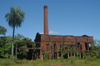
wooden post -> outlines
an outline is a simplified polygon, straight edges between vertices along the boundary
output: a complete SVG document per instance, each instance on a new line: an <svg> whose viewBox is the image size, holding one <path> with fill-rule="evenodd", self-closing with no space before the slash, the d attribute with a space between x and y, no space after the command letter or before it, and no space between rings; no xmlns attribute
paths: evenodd
<svg viewBox="0 0 100 66"><path fill-rule="evenodd" d="M75 45L74 47L74 58L75 56Z"/></svg>
<svg viewBox="0 0 100 66"><path fill-rule="evenodd" d="M32 51L32 61L33 59L33 49Z"/></svg>
<svg viewBox="0 0 100 66"><path fill-rule="evenodd" d="M72 50L70 53L72 57Z"/></svg>
<svg viewBox="0 0 100 66"><path fill-rule="evenodd" d="M33 45L32 45L32 60L33 60L33 51L35 50L33 49ZM34 43L33 43L34 44Z"/></svg>
<svg viewBox="0 0 100 66"><path fill-rule="evenodd" d="M55 55L53 51L53 59L55 59Z"/></svg>
<svg viewBox="0 0 100 66"><path fill-rule="evenodd" d="M84 58L84 50L83 52L83 60Z"/></svg>
<svg viewBox="0 0 100 66"><path fill-rule="evenodd" d="M65 52L65 45L63 45L63 48Z"/></svg>
<svg viewBox="0 0 100 66"><path fill-rule="evenodd" d="M68 46L68 59L69 57L69 44Z"/></svg>
<svg viewBox="0 0 100 66"><path fill-rule="evenodd" d="M69 50L68 52L68 59L69 57Z"/></svg>
<svg viewBox="0 0 100 66"><path fill-rule="evenodd" d="M38 58L38 51L37 53L37 60Z"/></svg>
<svg viewBox="0 0 100 66"><path fill-rule="evenodd" d="M87 44L88 46L88 53L89 51L89 44Z"/></svg>
<svg viewBox="0 0 100 66"><path fill-rule="evenodd" d="M16 61L17 59L17 42L16 44Z"/></svg>
<svg viewBox="0 0 100 66"><path fill-rule="evenodd" d="M63 54L61 50L61 57L63 57Z"/></svg>
<svg viewBox="0 0 100 66"><path fill-rule="evenodd" d="M80 50L80 44L79 46L79 52Z"/></svg>
<svg viewBox="0 0 100 66"><path fill-rule="evenodd" d="M35 59L37 59L36 52L35 54Z"/></svg>
<svg viewBox="0 0 100 66"><path fill-rule="evenodd" d="M68 50L69 52L69 46L67 46Z"/></svg>
<svg viewBox="0 0 100 66"><path fill-rule="evenodd" d="M74 58L75 56L75 51L74 53Z"/></svg>
<svg viewBox="0 0 100 66"><path fill-rule="evenodd" d="M59 53L57 51L57 60L59 57Z"/></svg>
<svg viewBox="0 0 100 66"><path fill-rule="evenodd" d="M63 56L63 51L62 53L63 49L62 51L63 47L62 49L62 43L60 43L61 55L62 58Z"/></svg>
<svg viewBox="0 0 100 66"><path fill-rule="evenodd" d="M81 58L81 50L80 52L80 60Z"/></svg>
<svg viewBox="0 0 100 66"><path fill-rule="evenodd" d="M81 55L80 46L79 44L79 52L80 58L81 60Z"/></svg>
<svg viewBox="0 0 100 66"><path fill-rule="evenodd" d="M77 58L78 56L78 46L76 46L77 52Z"/></svg>

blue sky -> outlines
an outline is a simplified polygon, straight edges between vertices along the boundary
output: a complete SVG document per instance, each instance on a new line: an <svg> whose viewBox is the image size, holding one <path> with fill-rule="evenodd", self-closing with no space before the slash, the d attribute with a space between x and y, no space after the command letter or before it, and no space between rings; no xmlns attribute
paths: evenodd
<svg viewBox="0 0 100 66"><path fill-rule="evenodd" d="M12 29L8 24L6 21L5 17L5 13L6 14L10 12L10 8L11 6L16 7L21 6L23 11L27 14L25 14L25 19L20 28L16 28L15 30L15 34L17 34L18 33L30 38L34 41L35 37L37 32L42 33L44 32L43 28L44 18L44 5L47 5L48 7L48 18L49 30L49 34L54 35L68 35L81 36L85 34L89 36L93 36L95 40L96 39L100 40L100 0L0 0L0 25L8 29L7 30L6 36L12 35Z"/></svg>

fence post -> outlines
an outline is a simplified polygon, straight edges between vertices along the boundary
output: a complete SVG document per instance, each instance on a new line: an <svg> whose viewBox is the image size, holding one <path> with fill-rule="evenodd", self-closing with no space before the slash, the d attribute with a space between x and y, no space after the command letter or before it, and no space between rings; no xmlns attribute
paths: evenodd
<svg viewBox="0 0 100 66"><path fill-rule="evenodd" d="M16 44L16 48L15 55L16 53L15 57L16 55L16 61L17 59L17 42Z"/></svg>

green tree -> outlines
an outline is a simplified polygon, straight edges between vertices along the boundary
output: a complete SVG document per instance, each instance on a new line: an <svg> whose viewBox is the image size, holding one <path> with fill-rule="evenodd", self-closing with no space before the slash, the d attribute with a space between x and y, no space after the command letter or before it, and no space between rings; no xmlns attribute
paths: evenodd
<svg viewBox="0 0 100 66"><path fill-rule="evenodd" d="M16 40L17 39L21 39L20 40L24 38L24 36L20 34L19 34L15 35Z"/></svg>
<svg viewBox="0 0 100 66"><path fill-rule="evenodd" d="M12 46L12 55L11 59L13 60L13 56L14 48L14 39L15 27L20 27L22 22L23 22L25 15L24 17L25 14L21 9L20 7L14 8L15 7L11 7L10 12L11 13L7 13L5 16L7 23L8 21L9 27L10 25L13 29L13 33Z"/></svg>
<svg viewBox="0 0 100 66"><path fill-rule="evenodd" d="M100 58L100 40L94 40L94 49L89 53L87 52L85 52L85 57L89 56L93 57ZM91 44L90 48L92 48L93 46Z"/></svg>
<svg viewBox="0 0 100 66"><path fill-rule="evenodd" d="M0 33L1 35L5 35L5 34L7 31L7 29L0 25Z"/></svg>
<svg viewBox="0 0 100 66"><path fill-rule="evenodd" d="M0 37L0 58L9 58L11 53L11 44L12 38L11 40L12 36L2 36L4 37Z"/></svg>
<svg viewBox="0 0 100 66"><path fill-rule="evenodd" d="M3 36L1 37L0 38L0 58L11 58L11 48L12 40L12 36ZM18 58L20 59L29 58L29 55L28 57L29 54L27 53L30 53L28 52L32 50L27 49L19 49L17 52ZM18 42L32 42L32 39L28 38L29 37L24 37L23 35L19 34L15 35L17 37L14 38L14 45L15 43ZM17 47L24 48L32 47L33 44L29 43L17 43ZM18 35L23 36L23 39L21 36L21 40L20 38L16 38L18 37L20 36ZM15 48L15 44L14 46L14 50Z"/></svg>
<svg viewBox="0 0 100 66"><path fill-rule="evenodd" d="M94 49L92 53L90 54L93 56L97 56L95 57L100 58L100 40L94 40Z"/></svg>

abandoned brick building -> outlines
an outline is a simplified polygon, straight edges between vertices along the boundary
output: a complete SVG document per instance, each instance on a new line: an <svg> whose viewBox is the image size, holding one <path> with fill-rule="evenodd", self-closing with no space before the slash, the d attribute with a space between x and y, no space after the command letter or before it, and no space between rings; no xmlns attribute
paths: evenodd
<svg viewBox="0 0 100 66"><path fill-rule="evenodd" d="M57 58L61 56L62 56L63 52L64 53L68 54L66 56L68 57L73 55L76 56L74 55L79 55L79 53L81 53L80 56L83 57L85 57L83 55L84 51L89 51L89 44L91 44L92 46L93 42L93 38L94 37L85 35L81 36L73 36L67 35L69 36L55 35L49 35L48 32L48 17L47 8L49 7L45 6L44 7L44 34L41 34L37 33L35 40L35 42L41 42L40 48L41 46L40 55L41 59L43 59L43 53L49 51L50 51L49 55L49 59L50 58L54 57L52 56L53 54L55 58ZM51 48L54 47L53 49ZM71 48L72 46L72 50Z"/></svg>
<svg viewBox="0 0 100 66"><path fill-rule="evenodd" d="M71 56L78 56L82 58L84 58L84 52L88 51L86 52L89 52L90 51L89 44L92 45L93 45L93 37L91 36L84 35L80 36L76 36L64 35L66 36L58 35L49 35L48 28L48 10L47 12L48 7L46 6L44 6L44 34L41 34L37 33L36 36L35 40L34 40L36 44L37 49L36 50L35 54L33 54L33 56L35 59L38 58L44 59L44 54L45 52L49 52L48 58L50 59L55 58L61 57L64 56L62 57L67 58Z"/></svg>

